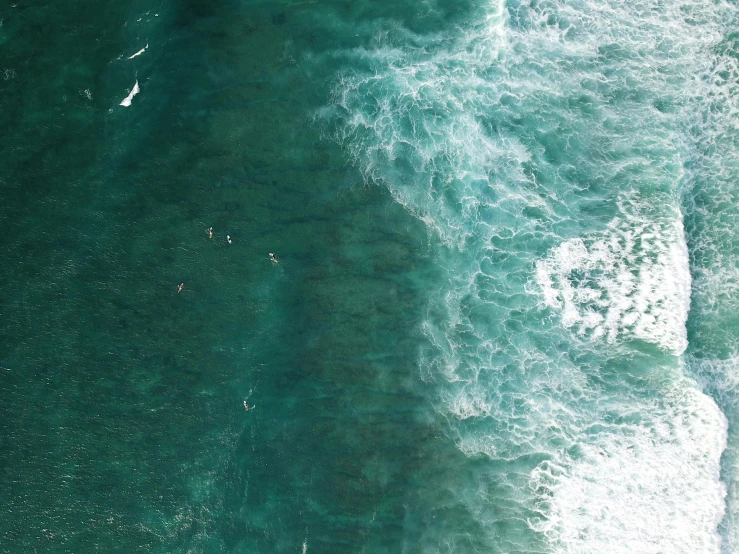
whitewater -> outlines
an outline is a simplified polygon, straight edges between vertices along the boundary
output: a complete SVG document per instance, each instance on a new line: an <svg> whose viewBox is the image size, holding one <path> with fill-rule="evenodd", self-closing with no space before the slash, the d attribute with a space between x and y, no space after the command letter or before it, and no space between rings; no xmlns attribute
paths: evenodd
<svg viewBox="0 0 739 554"><path fill-rule="evenodd" d="M320 113L328 134L346 149L369 183L384 186L398 203L426 224L442 276L429 293L418 369L450 437L468 461L447 484L484 538L475 548L491 552L734 552L739 550L739 490L736 485L739 358L734 346L739 331L736 256L739 249L737 190L739 41L736 6L729 2L591 1L508 1L471 3L468 15L426 31L392 18L372 20L356 30L371 38L366 47L335 50L347 69L336 76L330 106ZM456 552L464 540L452 534L437 551ZM434 17L435 3L418 6L418 18Z"/></svg>

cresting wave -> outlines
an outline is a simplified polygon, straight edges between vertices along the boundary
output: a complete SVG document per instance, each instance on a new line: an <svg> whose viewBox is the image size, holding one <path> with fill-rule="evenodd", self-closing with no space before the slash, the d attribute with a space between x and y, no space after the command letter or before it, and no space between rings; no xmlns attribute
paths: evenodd
<svg viewBox="0 0 739 554"><path fill-rule="evenodd" d="M693 76L702 72L710 51L721 38L728 5L685 2L678 6L643 0L628 3L593 0L586 2L512 2L475 7L465 24L421 35L390 21L377 22L375 48L343 52L353 67L337 80L331 116L337 136L370 181L380 182L439 239L438 263L445 273L431 297L423 329L429 341L420 358L422 376L437 388L441 415L449 421L449 434L469 459L468 470L476 475L475 486L457 487L460 500L485 534L489 551L614 552L719 552L730 543L719 460L727 444L727 420L714 400L707 396L680 355L687 349L691 282L682 197L694 173L685 170L695 138L686 133L697 104Z"/></svg>

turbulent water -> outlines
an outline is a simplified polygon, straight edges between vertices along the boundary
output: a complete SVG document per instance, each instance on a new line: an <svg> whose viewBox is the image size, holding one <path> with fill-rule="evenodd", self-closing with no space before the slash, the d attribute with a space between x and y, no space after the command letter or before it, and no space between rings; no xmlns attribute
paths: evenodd
<svg viewBox="0 0 739 554"><path fill-rule="evenodd" d="M488 457L490 465L477 466L474 486L457 489L495 551L636 552L732 552L739 548L732 533L732 468L736 461L730 447L720 467L733 408L731 308L735 247L736 115L737 37L729 35L736 20L734 7L724 3L588 2L511 2L474 5L470 19L433 33L417 33L391 20L377 27L376 47L348 52L353 68L340 77L335 93L340 138L370 180L383 182L395 199L426 223L441 243L437 259L447 276L433 293L423 327L429 343L421 357L422 376L438 388L438 410L449 418L450 434L467 457Z"/></svg>
<svg viewBox="0 0 739 554"><path fill-rule="evenodd" d="M80 0L69 6L0 6L0 146L3 151L0 325L0 551L17 552L143 551L168 552L374 552L729 553L739 551L739 351L739 268L739 13L733 1L495 0L391 2L134 2L125 6Z"/></svg>

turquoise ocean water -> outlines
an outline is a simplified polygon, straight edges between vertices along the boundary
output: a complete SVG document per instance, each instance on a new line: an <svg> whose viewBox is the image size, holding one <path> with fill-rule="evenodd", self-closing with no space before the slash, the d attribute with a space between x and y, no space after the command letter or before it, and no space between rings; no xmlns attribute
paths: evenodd
<svg viewBox="0 0 739 554"><path fill-rule="evenodd" d="M633 0L417 0L413 2L151 0L50 3L16 0L0 8L0 552L684 553L739 552L739 265L739 17L735 2Z"/></svg>

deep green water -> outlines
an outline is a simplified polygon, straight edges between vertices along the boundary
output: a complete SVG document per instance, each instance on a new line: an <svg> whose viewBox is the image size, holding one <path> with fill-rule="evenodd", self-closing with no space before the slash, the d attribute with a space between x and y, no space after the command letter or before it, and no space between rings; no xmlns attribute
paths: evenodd
<svg viewBox="0 0 739 554"><path fill-rule="evenodd" d="M437 431L415 369L423 305L419 287L431 274L426 231L380 188L366 186L336 144L321 140L308 118L328 97L328 75L310 76L296 64L286 43L298 50L318 41L297 10L282 5L130 4L80 2L70 6L6 7L2 16L3 64L14 71L2 84L3 165L2 240L2 520L0 536L3 551L299 552L306 539L315 551L393 550L405 540L422 540L421 519L429 516L417 484L429 459L463 457L449 446L436 453ZM118 105L137 78L143 90L128 109ZM132 60L125 59L149 42L149 50ZM282 261L275 267L266 256L273 250ZM241 401L248 396L252 409L246 414Z"/></svg>
<svg viewBox="0 0 739 554"><path fill-rule="evenodd" d="M739 546L736 465L739 449L737 278L737 42L734 3L586 2L328 2L166 1L37 3L19 0L0 11L0 552L469 553L732 552ZM128 107L120 105L136 83L141 88Z"/></svg>

